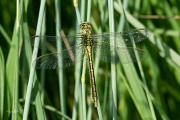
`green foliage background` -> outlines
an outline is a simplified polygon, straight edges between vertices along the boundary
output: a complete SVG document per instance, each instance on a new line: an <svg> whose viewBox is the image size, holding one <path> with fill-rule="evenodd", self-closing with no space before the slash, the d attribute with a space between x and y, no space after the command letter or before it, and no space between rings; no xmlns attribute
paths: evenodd
<svg viewBox="0 0 180 120"><path fill-rule="evenodd" d="M94 64L99 100L99 105L97 109L92 106L88 69L84 63L79 64L61 71L55 70L35 70L31 65L32 55L31 36L42 34L51 35L59 35L61 30L68 34L74 34L79 32L79 28L77 19L78 15L74 8L73 1L67 0L62 1L54 0L41 1L33 0L29 1L27 0L17 1L13 0L9 1L5 0L1 0L0 3L0 120L7 120L11 119L16 120L26 119L37 120L48 119L52 120L61 119L89 119L103 119L107 120L111 119L126 120L176 120L180 119L179 113L180 103L180 12L180 0L138 0L134 1L106 0L79 1L79 5L77 10L80 10L81 21L87 21L89 15L87 11L91 9L90 17L89 21L92 23L95 33L108 32L118 32L131 29L148 28L152 33L149 39L144 42L142 47L148 55L148 59L138 63L122 64L115 65L107 63L101 63L96 57ZM85 83L80 81L85 79Z"/></svg>

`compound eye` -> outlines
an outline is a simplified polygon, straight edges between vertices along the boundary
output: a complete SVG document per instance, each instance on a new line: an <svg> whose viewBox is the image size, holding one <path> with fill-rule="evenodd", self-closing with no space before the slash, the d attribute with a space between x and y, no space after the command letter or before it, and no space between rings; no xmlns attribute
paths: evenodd
<svg viewBox="0 0 180 120"><path fill-rule="evenodd" d="M90 22L86 23L90 26L92 26L92 24Z"/></svg>
<svg viewBox="0 0 180 120"><path fill-rule="evenodd" d="M83 27L83 24L80 24L80 27Z"/></svg>

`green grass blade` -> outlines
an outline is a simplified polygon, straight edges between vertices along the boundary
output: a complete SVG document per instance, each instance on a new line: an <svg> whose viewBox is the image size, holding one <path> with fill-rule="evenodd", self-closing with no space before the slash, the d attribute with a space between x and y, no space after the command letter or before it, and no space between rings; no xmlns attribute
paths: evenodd
<svg viewBox="0 0 180 120"><path fill-rule="evenodd" d="M35 70L36 69L32 66L31 66L29 79L27 91L25 105L24 107L23 120L27 120L28 116L30 102L31 98L31 94L32 90L33 82ZM44 11L45 7L45 0L42 0L41 3L40 8L39 17L37 25L36 35L40 35L41 31L41 25L43 18ZM36 59L37 55L38 48L35 47L33 53L32 61ZM35 46L38 46L39 42L38 38L35 43ZM39 97L38 97L39 99L41 98ZM43 117L45 116L40 116Z"/></svg>
<svg viewBox="0 0 180 120"><path fill-rule="evenodd" d="M16 17L14 29L13 34L11 46L10 51L8 55L8 57L6 67L6 76L9 86L11 86L10 93L12 102L12 106L10 105L12 109L12 111L10 110L12 112L12 116L11 119L13 120L17 120L19 112L13 112L18 110L18 104L19 88L18 90L19 82L18 76L19 74L19 43L21 42L20 39L20 30L21 24L22 12L22 2L20 3L20 1L16 1L16 7L17 5L16 13ZM19 6L20 5L21 5L21 7Z"/></svg>
<svg viewBox="0 0 180 120"><path fill-rule="evenodd" d="M31 46L32 48L30 41L31 40L29 36L28 26L27 25L27 21L24 21L23 25L24 37L24 47L25 51L23 51L25 57L24 58L22 62L23 63L25 64L22 64L22 70L21 70L22 72L25 76L25 80L29 79L28 78L29 72L29 70L31 66L32 51ZM35 102L36 111L33 111L34 115L36 112L37 119L39 120L46 119L44 115L44 112L42 106L43 102L40 95L39 83L37 81L36 82L37 78L35 74L35 81L33 82L32 97ZM24 83L24 88L27 88L26 83ZM25 91L27 89L24 89L24 93Z"/></svg>
<svg viewBox="0 0 180 120"><path fill-rule="evenodd" d="M81 20L83 23L85 21L85 17L87 16L85 16L86 8L85 10L86 5L86 1L81 1L81 6L80 10Z"/></svg>
<svg viewBox="0 0 180 120"><path fill-rule="evenodd" d="M65 97L64 93L65 95L64 86L64 80L63 69L58 69L59 77L59 87L60 97L61 109L62 113L66 114L66 106ZM56 36L60 36L61 26L61 4L59 0L56 0L55 3L56 19L57 20L56 25ZM59 41L58 39L57 44L58 44L57 47L58 51L61 51L62 50L61 45L62 44L60 39ZM61 66L63 66L63 61L60 61L58 65ZM58 55L58 59L59 59L63 56L60 55Z"/></svg>
<svg viewBox="0 0 180 120"><path fill-rule="evenodd" d="M12 101L12 111L17 109L18 105L17 107L18 97L18 41L17 43L18 38L17 37L15 32L14 32L15 34L12 36L14 36L12 40L12 43L11 43L13 47L10 48L10 52L9 52L7 61L6 66L6 72L7 84L8 84L10 89L9 90L11 91L9 91L12 98L9 99L14 101ZM13 117L17 118L17 116L15 112L13 116Z"/></svg>
<svg viewBox="0 0 180 120"><path fill-rule="evenodd" d="M79 92L80 82L80 75L78 71L79 71L82 69L80 68L81 64L78 64L77 66L76 64L76 71L75 69L76 73L75 71L76 77L75 87L74 98L74 103L73 108L72 119L75 120L77 116L77 111L78 113L77 109L78 103Z"/></svg>
<svg viewBox="0 0 180 120"><path fill-rule="evenodd" d="M87 6L88 4L87 13L87 21L90 21L91 11L91 0L88 0Z"/></svg>
<svg viewBox="0 0 180 120"><path fill-rule="evenodd" d="M80 74L81 68L81 64L83 63L80 62L76 64L75 69L75 77L76 75L75 80L76 80L75 84L74 99L74 103L73 107L72 118L73 120L77 119L77 109L79 98L78 100L79 96L80 93L78 92L82 90L78 90L80 89L80 81L81 75ZM79 25L81 24L81 20L80 13L78 7L78 0L73 0L74 5L76 13L78 26L77 25L79 31ZM78 58L81 56L76 56Z"/></svg>
<svg viewBox="0 0 180 120"><path fill-rule="evenodd" d="M78 7L78 0L73 0L73 3L75 8L77 19L78 24L81 24L82 20L81 21L81 17Z"/></svg>
<svg viewBox="0 0 180 120"><path fill-rule="evenodd" d="M149 38L151 43L155 45L161 50L164 55L160 54L162 57L167 57L169 58L179 66L180 66L180 61L179 63L180 59L180 55L177 54L173 49L168 47L165 43L161 42L161 40L155 36L153 35L152 34L150 38ZM127 18L128 22L129 22L136 28L145 28L145 26L141 23L129 13L130 12L125 11ZM122 13L121 9L119 9L119 5L115 2L114 4L116 11L119 11L117 12Z"/></svg>
<svg viewBox="0 0 180 120"><path fill-rule="evenodd" d="M44 99L45 91L45 73L46 73L45 69L41 69L40 78L41 84L40 82L41 95L42 105L44 105L45 97ZM41 35L45 35L46 31L46 9L45 12L43 19L42 28ZM41 53L42 55L45 54L45 50L44 49ZM43 45L41 46L44 46L44 43L42 43Z"/></svg>
<svg viewBox="0 0 180 120"><path fill-rule="evenodd" d="M4 100L5 96L4 98L5 83L5 63L3 53L1 47L0 48L0 119L3 119L4 111L5 113L4 106Z"/></svg>
<svg viewBox="0 0 180 120"><path fill-rule="evenodd" d="M0 31L1 33L4 37L9 46L10 46L11 42L11 39L10 38L0 23Z"/></svg>
<svg viewBox="0 0 180 120"><path fill-rule="evenodd" d="M117 88L116 83L117 85L116 80L116 65L113 63L111 63L111 76L112 88L113 106L112 104L113 110L113 119L116 120L117 118L117 90L116 86ZM112 0L108 0L108 4L109 16L109 32L114 32L115 28L114 27L114 13L113 9L114 11L113 2ZM109 41L111 42L111 44L115 45L115 41L113 40ZM114 55L114 53L110 53L112 54L113 57ZM111 47L110 49L112 49Z"/></svg>
<svg viewBox="0 0 180 120"><path fill-rule="evenodd" d="M39 84L37 80L33 83L32 98L32 100L35 101L36 111L36 115L38 120L45 120L46 119L44 113L43 109L42 108L42 103L41 99L40 92L37 91L40 91L39 86Z"/></svg>
<svg viewBox="0 0 180 120"><path fill-rule="evenodd" d="M152 117L153 120L156 120L156 117L154 109L152 102L150 98L148 87L147 88L146 86L145 91L147 97L147 101L149 105ZM139 71L140 69L140 74L142 78L144 85L148 86L147 85L145 77L142 66L141 62L136 62L138 63ZM126 16L124 10L123 8L123 12L124 16ZM137 55L137 59L140 59L138 57ZM125 17L126 19L128 18L126 17ZM135 44L134 46L136 47Z"/></svg>
<svg viewBox="0 0 180 120"><path fill-rule="evenodd" d="M45 105L44 108L50 111L52 111L63 117L65 120L70 120L72 119L68 116L67 116L63 113L59 111L51 106Z"/></svg>
<svg viewBox="0 0 180 120"><path fill-rule="evenodd" d="M85 85L86 79L85 77L86 73L86 62L87 64L86 59L87 59L86 56L84 58L82 72L81 80L81 84L82 88L81 86L82 90L81 89L82 93L82 105L83 109L82 107L82 112L83 120L86 120L86 83Z"/></svg>
<svg viewBox="0 0 180 120"><path fill-rule="evenodd" d="M130 66L130 65L127 66L123 65L124 70L126 75L128 79L127 80L129 81L129 85L130 85L133 92L135 92L132 94L136 94L133 96L137 96L140 92L142 94L140 98L140 95L138 98L134 97L133 97L135 101L134 101L141 115L142 119L151 119L151 117L149 110L146 106L145 104L145 107L143 104L142 106L138 105L139 100L140 101L145 101L142 103L146 103L147 104L149 101L149 103L151 110L153 118L152 119L155 120L156 118L154 112L154 111L151 100L150 101L149 96L148 99L148 100L147 102L145 97L144 99L143 96L143 89L140 89L139 87L143 88L139 85L138 84L138 82L135 83L137 84L135 85L133 87L133 84L131 86L131 82L132 83L134 82L132 81L136 79L133 79L133 77L135 78L137 77L138 78L137 72L135 72L135 69L133 65ZM146 85L146 82L144 76L144 74L142 70L142 66L140 62L138 62L138 65L141 71L140 72L144 82L145 82ZM123 14L125 17L127 21L127 19L126 15L123 8L122 12L123 10ZM143 113L144 110L148 111L145 113L147 113L146 115L144 114ZM147 89L145 90L148 97L148 95L147 92L148 90ZM129 28L129 26L127 23L127 27ZM120 6L122 6L121 3ZM131 70L131 71L128 70L132 69ZM138 85L138 87L136 86L136 85ZM143 118L144 117L146 118Z"/></svg>
<svg viewBox="0 0 180 120"><path fill-rule="evenodd" d="M172 59L173 61L179 65L180 64L176 61L180 60L179 58L179 54L178 56L171 48L167 48L169 47L167 46L158 39L155 38L155 36L151 36L153 37L150 37L150 41L155 45L157 45L158 48L163 51L163 53L167 54L166 53L166 51L170 51L171 54L170 55ZM127 18L130 23L137 28L144 28L144 25L142 24L138 21L131 15L126 11ZM153 111L153 110L151 107L152 115L154 118L155 119ZM119 8L117 9L117 7L115 7L116 10L121 10ZM151 104L150 102L150 106L153 106ZM116 3L115 6L117 5ZM175 59L172 58L177 58Z"/></svg>
<svg viewBox="0 0 180 120"><path fill-rule="evenodd" d="M88 56L84 55L82 67L81 78L81 89L78 91L80 91L79 96L80 94L79 99L80 99L79 102L79 116L80 120L86 120L87 113L86 112L86 97L85 99L86 93L86 84L85 82L86 78L85 80L86 72L86 63L87 57ZM86 10L85 7L86 9L86 1L81 1L81 7L80 11L81 15L81 21L84 22L85 20L86 15L85 17Z"/></svg>
<svg viewBox="0 0 180 120"><path fill-rule="evenodd" d="M122 1L120 0L112 1L113 5L109 4L107 0L92 0L82 1L74 0L74 6L68 1L48 1L43 5L47 7L43 15L39 15L41 1L36 2L27 0L21 0L11 1L11 5L8 0L1 0L0 5L0 120L6 120L13 119L22 120L25 111L28 119L37 120L50 119L54 120L65 119L81 120L102 119L108 120L113 118L113 108L116 108L117 120L139 120L143 119L160 120L176 120L180 119L179 113L180 99L179 95L180 81L180 31L179 0L160 1L156 0L137 0L139 1L127 0ZM128 45L128 47L136 47L141 49L146 52L148 57L141 62L130 64L116 64L114 74L110 64L102 61L100 57L102 52L106 52L102 49L93 51L93 62L95 74L98 97L98 109L94 108L90 92L89 75L86 61L75 64L75 72L73 66L69 68L63 69L61 74L55 70L36 70L31 66L32 58L36 60L35 54L32 56L32 46L30 40L30 36L46 34L60 36L61 31L68 35L75 35L79 32L79 25L83 21L87 21L92 23L93 29L93 34L104 35L100 33L121 32L131 29L147 28L151 30L152 34L149 39L134 45ZM38 48L38 55L50 53L51 51ZM116 103L113 101L113 97L116 95L117 99ZM115 73L115 75L116 82L111 81ZM77 39L73 39L75 43L79 44ZM113 93L112 90L116 87L117 91ZM60 89L62 84L64 88L64 91ZM27 110L27 104L28 100L30 104ZM65 98L64 103L62 102L61 98ZM60 83L60 77L61 79L65 83ZM42 17L41 21L39 22L40 17ZM113 12L114 16L110 16ZM60 92L64 92L63 96ZM76 24L77 30L74 27ZM117 106L113 105L114 102ZM74 56L79 58L80 56Z"/></svg>

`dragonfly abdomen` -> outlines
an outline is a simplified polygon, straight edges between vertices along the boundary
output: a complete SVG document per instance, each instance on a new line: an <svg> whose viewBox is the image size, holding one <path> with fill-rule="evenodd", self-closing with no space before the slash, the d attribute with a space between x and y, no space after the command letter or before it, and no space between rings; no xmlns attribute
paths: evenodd
<svg viewBox="0 0 180 120"><path fill-rule="evenodd" d="M86 50L88 57L89 72L90 74L90 81L92 88L91 86L92 90L92 96L95 108L96 107L98 106L98 100L96 88L95 78L94 74L94 70L92 60L92 46L88 46L87 45Z"/></svg>

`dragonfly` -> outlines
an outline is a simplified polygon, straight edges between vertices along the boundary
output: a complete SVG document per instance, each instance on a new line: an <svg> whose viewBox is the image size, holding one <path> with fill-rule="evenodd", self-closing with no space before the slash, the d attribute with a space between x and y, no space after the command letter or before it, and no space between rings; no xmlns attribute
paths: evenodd
<svg viewBox="0 0 180 120"><path fill-rule="evenodd" d="M33 66L38 69L54 69L58 68L62 69L76 64L80 62L84 59L84 54L85 56L86 54L88 63L90 76L90 80L92 96L95 108L96 107L98 106L98 99L95 80L93 61L93 56L98 58L103 61L113 63L123 63L123 64L135 62L146 59L147 55L143 50L138 48L132 47L132 45L136 44L145 40L150 36L151 32L147 29L134 29L127 31L121 32L105 33L93 34L92 29L92 24L89 22L82 22L84 23L80 24L80 28L81 32L74 35L51 36L34 36L32 42L33 46L42 49L49 50L50 52L44 55L42 55L36 58L33 62ZM38 39L40 40L40 44L37 46L34 44L37 38ZM59 63L64 63L62 64Z"/></svg>

